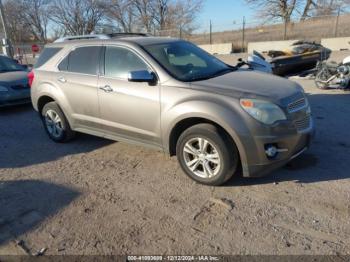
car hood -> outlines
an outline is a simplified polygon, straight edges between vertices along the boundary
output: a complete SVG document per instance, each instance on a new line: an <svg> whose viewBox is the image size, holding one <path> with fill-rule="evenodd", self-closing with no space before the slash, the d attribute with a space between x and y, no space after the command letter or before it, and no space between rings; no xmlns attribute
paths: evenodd
<svg viewBox="0 0 350 262"><path fill-rule="evenodd" d="M23 71L16 71L14 72L10 72L0 73L0 85L3 86L10 86L14 84L20 84L27 83L28 81L27 76L27 72Z"/></svg>
<svg viewBox="0 0 350 262"><path fill-rule="evenodd" d="M279 101L283 100L288 97L293 96L302 91L302 88L296 83L283 78L265 73L240 70L207 80L192 82L192 86L204 90L225 95L233 96L239 98L243 97L250 98L254 98L265 97L270 100Z"/></svg>

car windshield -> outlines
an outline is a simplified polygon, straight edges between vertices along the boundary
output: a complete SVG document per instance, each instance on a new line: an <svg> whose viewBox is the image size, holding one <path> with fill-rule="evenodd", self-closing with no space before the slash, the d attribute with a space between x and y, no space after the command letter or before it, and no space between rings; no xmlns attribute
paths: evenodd
<svg viewBox="0 0 350 262"><path fill-rule="evenodd" d="M182 41L147 45L143 47L165 70L178 80L187 82L194 81L198 81L213 78L233 71L236 69L224 63L215 57L205 52L205 51L191 43Z"/></svg>
<svg viewBox="0 0 350 262"><path fill-rule="evenodd" d="M25 68L19 64L14 60L7 57L1 56L0 57L0 73L8 72L21 71L25 71Z"/></svg>

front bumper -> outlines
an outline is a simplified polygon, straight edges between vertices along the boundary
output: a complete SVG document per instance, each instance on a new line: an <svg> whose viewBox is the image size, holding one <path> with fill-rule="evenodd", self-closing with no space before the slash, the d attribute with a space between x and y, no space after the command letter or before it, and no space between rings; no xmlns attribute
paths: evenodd
<svg viewBox="0 0 350 262"><path fill-rule="evenodd" d="M314 125L312 120L310 127L302 132L295 132L294 134L290 134L271 136L258 136L254 137L253 146L255 153L256 154L249 154L253 156L249 160L249 161L246 165L242 165L244 177L261 177L283 166L309 149L312 141L315 135L315 130ZM278 148L285 149L287 150L279 153L275 158L271 159L266 155L265 148L266 144L273 144L278 146Z"/></svg>
<svg viewBox="0 0 350 262"><path fill-rule="evenodd" d="M0 92L0 107L10 106L15 105L26 104L31 102L30 93L30 89L25 89L23 90L11 90L7 92Z"/></svg>

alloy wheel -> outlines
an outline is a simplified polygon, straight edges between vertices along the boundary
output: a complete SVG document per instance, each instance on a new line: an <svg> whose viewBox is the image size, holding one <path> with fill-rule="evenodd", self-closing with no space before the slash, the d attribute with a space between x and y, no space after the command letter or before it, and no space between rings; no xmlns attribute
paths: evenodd
<svg viewBox="0 0 350 262"><path fill-rule="evenodd" d="M192 173L199 177L204 178L212 178L216 176L219 172L221 167L221 161L220 156L217 150L213 144L207 140L203 138L197 137L198 138L193 138L188 141L185 145L183 149L183 153L186 166L190 169Z"/></svg>
<svg viewBox="0 0 350 262"><path fill-rule="evenodd" d="M56 138L58 138L63 134L63 130L62 121L60 117L55 111L50 109L50 110L47 111L45 115L45 122L47 129L47 130L49 133L51 135Z"/></svg>

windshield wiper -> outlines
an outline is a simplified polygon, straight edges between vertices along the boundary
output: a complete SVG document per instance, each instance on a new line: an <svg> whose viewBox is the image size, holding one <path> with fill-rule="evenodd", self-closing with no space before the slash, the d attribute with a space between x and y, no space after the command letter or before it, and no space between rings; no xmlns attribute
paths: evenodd
<svg viewBox="0 0 350 262"><path fill-rule="evenodd" d="M235 69L233 68L224 68L226 69L222 69L218 71L212 75L211 76L210 78L212 78L220 76L225 74L228 73L235 71Z"/></svg>
<svg viewBox="0 0 350 262"><path fill-rule="evenodd" d="M191 79L190 81L201 81L206 80L220 76L237 70L237 68L233 67L230 66L230 67L223 69L219 70L213 74L204 76L203 77L199 77Z"/></svg>

